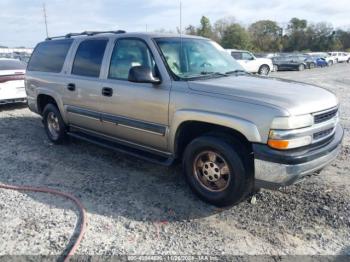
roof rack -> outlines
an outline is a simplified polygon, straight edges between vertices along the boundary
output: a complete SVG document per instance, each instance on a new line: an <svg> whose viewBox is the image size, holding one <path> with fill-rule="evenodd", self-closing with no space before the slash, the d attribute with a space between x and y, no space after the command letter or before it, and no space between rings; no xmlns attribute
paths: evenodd
<svg viewBox="0 0 350 262"><path fill-rule="evenodd" d="M110 33L117 34L122 34L127 32L123 30L117 30L115 31L86 31L79 33L69 33L65 35L61 36L50 37L46 38L46 40L50 40L60 38L71 38L71 37L84 35L88 36L92 36L100 34Z"/></svg>

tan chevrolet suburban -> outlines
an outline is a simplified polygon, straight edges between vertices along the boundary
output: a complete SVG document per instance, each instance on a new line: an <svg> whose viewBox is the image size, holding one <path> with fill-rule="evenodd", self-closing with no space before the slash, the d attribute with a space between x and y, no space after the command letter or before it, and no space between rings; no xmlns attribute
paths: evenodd
<svg viewBox="0 0 350 262"><path fill-rule="evenodd" d="M192 189L201 199L218 206L225 206L237 203L257 188L276 188L289 185L322 168L335 159L340 149L343 132L338 120L338 100L333 94L319 87L302 83L252 75L244 71L236 61L216 43L201 37L139 33L127 33L123 31L86 32L47 39L36 46L27 68L25 83L29 108L42 116L48 138L55 143L63 143L70 136L88 141L144 159L169 166L177 160L182 160L185 176Z"/></svg>

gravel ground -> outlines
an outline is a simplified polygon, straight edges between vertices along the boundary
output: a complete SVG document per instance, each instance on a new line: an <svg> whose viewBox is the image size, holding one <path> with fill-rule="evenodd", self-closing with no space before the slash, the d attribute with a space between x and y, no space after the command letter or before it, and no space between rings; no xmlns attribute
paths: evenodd
<svg viewBox="0 0 350 262"><path fill-rule="evenodd" d="M302 72L276 72L273 76L313 83L335 92L341 101L341 118L345 131L344 146L337 160L316 176L280 191L263 190L256 195L256 202L249 200L229 209L217 209L198 200L191 192L181 175L180 167L165 168L110 151L84 142L73 140L68 145L54 146L47 140L40 118L22 106L0 106L0 182L21 185L46 186L74 194L82 200L88 212L88 229L77 254L92 255L150 255L154 254L199 255L209 254L222 255L262 255L329 255L350 254L350 81L350 64L339 64L329 68L309 70ZM0 189L0 255L59 255L65 248L73 231L77 217L77 212L74 206L66 200L40 193L22 193Z"/></svg>

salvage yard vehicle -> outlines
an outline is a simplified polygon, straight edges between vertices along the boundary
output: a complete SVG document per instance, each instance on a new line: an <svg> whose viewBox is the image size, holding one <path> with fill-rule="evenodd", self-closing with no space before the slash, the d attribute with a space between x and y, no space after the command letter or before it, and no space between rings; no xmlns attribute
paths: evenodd
<svg viewBox="0 0 350 262"><path fill-rule="evenodd" d="M337 63L348 62L349 62L350 58L350 55L348 53L342 52L331 52L328 54L334 58Z"/></svg>
<svg viewBox="0 0 350 262"><path fill-rule="evenodd" d="M268 75L274 69L273 64L271 59L267 58L258 58L254 56L251 52L240 50L230 49L226 49L237 62L248 72L253 73L257 73L261 75Z"/></svg>
<svg viewBox="0 0 350 262"><path fill-rule="evenodd" d="M293 184L311 173L320 170L334 160L340 150L343 132L338 120L338 101L335 95L321 88L303 83L269 78L248 74L222 47L208 39L192 36L167 35L152 33L128 33L118 31L114 32L86 32L47 39L37 45L29 62L26 75L26 88L29 108L42 116L45 129L49 139L56 144L64 143L68 136L74 137L164 165L169 165L181 159L186 178L191 188L201 199L218 206L226 206L238 203L257 188L277 188Z"/></svg>
<svg viewBox="0 0 350 262"><path fill-rule="evenodd" d="M306 69L307 68L311 68L310 65L311 61L306 61L305 57L298 55L293 54L291 55L285 55L272 58L273 64L276 71L287 70L295 70L302 71ZM316 65L312 66L315 67L315 66Z"/></svg>
<svg viewBox="0 0 350 262"><path fill-rule="evenodd" d="M17 103L26 101L26 94L24 84L24 76L26 65L22 62L18 60L14 59L0 58L0 105L2 104Z"/></svg>

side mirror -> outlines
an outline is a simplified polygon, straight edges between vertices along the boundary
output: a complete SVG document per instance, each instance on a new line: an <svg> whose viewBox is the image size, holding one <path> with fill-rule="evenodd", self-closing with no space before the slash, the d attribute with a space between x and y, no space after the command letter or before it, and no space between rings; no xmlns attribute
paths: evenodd
<svg viewBox="0 0 350 262"><path fill-rule="evenodd" d="M160 79L153 76L152 71L149 67L139 66L134 66L129 70L128 81L138 83L145 83L160 84Z"/></svg>

